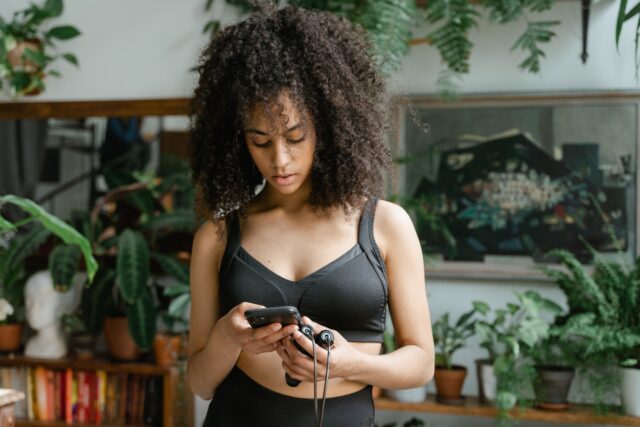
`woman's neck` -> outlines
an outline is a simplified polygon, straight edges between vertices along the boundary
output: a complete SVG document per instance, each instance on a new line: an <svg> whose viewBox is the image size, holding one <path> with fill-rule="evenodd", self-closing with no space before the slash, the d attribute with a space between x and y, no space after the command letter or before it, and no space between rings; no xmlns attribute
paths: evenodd
<svg viewBox="0 0 640 427"><path fill-rule="evenodd" d="M270 209L279 208L286 212L297 212L306 208L307 206L311 191L311 187L310 182L305 182L298 190L290 194L283 194L278 192L271 186L267 184L262 192L258 196L257 198L262 201L264 207Z"/></svg>

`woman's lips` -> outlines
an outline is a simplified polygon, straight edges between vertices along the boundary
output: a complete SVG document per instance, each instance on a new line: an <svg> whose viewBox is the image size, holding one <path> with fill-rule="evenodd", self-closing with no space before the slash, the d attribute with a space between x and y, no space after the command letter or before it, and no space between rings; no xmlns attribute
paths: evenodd
<svg viewBox="0 0 640 427"><path fill-rule="evenodd" d="M279 175L273 177L278 185L288 185L292 184L294 180L295 174L288 174L286 175Z"/></svg>

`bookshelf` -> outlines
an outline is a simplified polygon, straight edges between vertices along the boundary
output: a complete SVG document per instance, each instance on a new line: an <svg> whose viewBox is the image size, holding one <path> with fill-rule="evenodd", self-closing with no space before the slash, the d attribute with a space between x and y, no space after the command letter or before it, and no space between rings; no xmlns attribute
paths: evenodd
<svg viewBox="0 0 640 427"><path fill-rule="evenodd" d="M17 356L0 356L0 372L4 372L4 379L0 375L0 380L7 381L6 373L14 368L18 368L17 372L32 372L38 369L56 372L73 372L75 385L76 378L84 378L84 374L75 377L76 373L89 373L87 377L92 378L91 373L95 373L94 377L99 377L99 372L104 372L103 376L108 384L111 378L120 378L120 382L127 385L113 386L116 401L120 400L119 405L126 406L126 424L121 419L102 419L100 424L107 427L119 425L133 426L156 425L166 427L180 425L188 427L193 426L193 397L186 386L181 388L179 368L175 366L164 367L151 363L139 363L113 362L103 356L90 360L61 359L55 360L30 358L16 355ZM42 421L18 416L15 426L24 427L60 427L72 425L64 421ZM159 391L157 398L146 403L156 409L147 411L144 395L149 395L151 383L159 385L153 389ZM95 421L80 422L75 417L72 426L83 426L96 425ZM129 399L139 404L129 403ZM96 396L91 394L92 400ZM136 410L134 406L141 409Z"/></svg>
<svg viewBox="0 0 640 427"><path fill-rule="evenodd" d="M600 415L596 414L592 406L572 404L567 411L552 411L533 408L516 408L510 412L516 419L540 421L567 424L615 425L630 426L640 426L640 417L614 414ZM480 403L476 397L466 397L463 404L457 405L450 405L437 402L434 395L430 394L425 402L415 403L402 403L384 397L375 399L375 406L377 410L424 412L467 416L492 417L497 416L497 409L490 405Z"/></svg>

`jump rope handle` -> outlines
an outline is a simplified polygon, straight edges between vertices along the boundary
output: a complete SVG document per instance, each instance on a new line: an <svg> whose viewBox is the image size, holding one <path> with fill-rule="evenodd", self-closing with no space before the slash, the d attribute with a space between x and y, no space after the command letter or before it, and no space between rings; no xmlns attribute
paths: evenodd
<svg viewBox="0 0 640 427"><path fill-rule="evenodd" d="M334 338L332 333L328 330L324 330L315 336L315 343L325 348L330 347L333 343ZM303 323L300 327L300 332L304 335L311 340L314 340L313 331L312 327ZM298 386L301 381L290 377L287 372L284 377L288 386L294 387ZM303 347L299 345L297 341L293 340L293 342L297 349L307 356L312 357Z"/></svg>
<svg viewBox="0 0 640 427"><path fill-rule="evenodd" d="M310 325L302 324L299 328L301 333L311 340L313 340L313 330ZM285 373L285 379L287 384L291 387L297 387L301 381L293 378L287 373ZM299 345L297 341L292 340L294 344L297 348L300 351L304 354L312 357L304 348Z"/></svg>

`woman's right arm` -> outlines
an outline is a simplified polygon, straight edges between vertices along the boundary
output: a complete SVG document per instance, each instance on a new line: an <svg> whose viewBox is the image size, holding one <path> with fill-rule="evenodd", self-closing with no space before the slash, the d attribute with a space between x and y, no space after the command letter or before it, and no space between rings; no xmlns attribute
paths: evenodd
<svg viewBox="0 0 640 427"><path fill-rule="evenodd" d="M219 271L226 244L226 237L219 237L215 223L207 222L198 229L193 242L190 271L191 299L187 377L193 392L204 399L211 399L214 391L235 365L242 350L255 354L274 350L280 340L291 334L296 327L291 326L284 328L279 324L273 324L257 329L252 329L244 317L244 312L249 309L264 307L244 301L220 318L219 303Z"/></svg>

